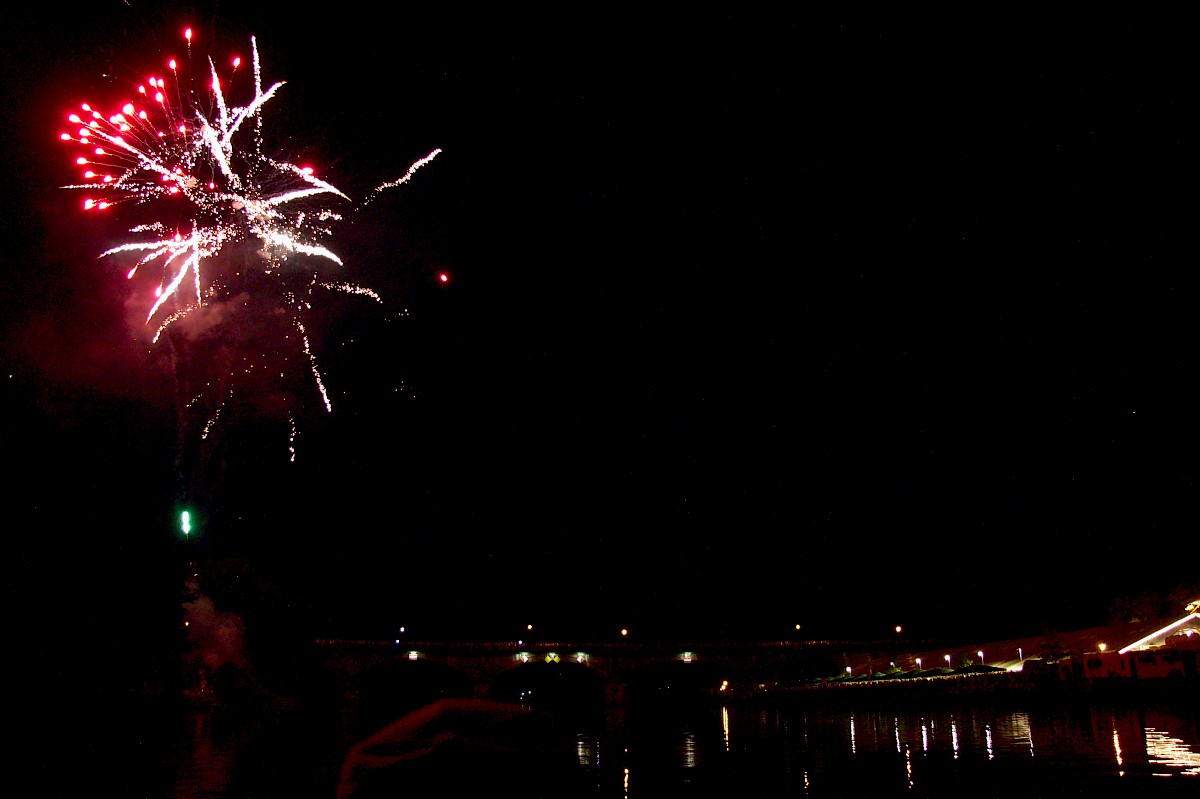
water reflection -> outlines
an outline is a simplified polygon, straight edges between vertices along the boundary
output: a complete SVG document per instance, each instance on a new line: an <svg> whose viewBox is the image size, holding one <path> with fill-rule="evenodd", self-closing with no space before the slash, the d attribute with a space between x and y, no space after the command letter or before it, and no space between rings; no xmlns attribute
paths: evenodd
<svg viewBox="0 0 1200 799"><path fill-rule="evenodd" d="M594 734L587 732L577 732L576 737L576 755L579 765L586 769L596 768L600 766L597 741Z"/></svg>
<svg viewBox="0 0 1200 799"><path fill-rule="evenodd" d="M1172 773L1171 769L1178 769L1181 774L1190 775L1200 775L1200 755L1190 749L1187 743L1162 731L1147 727L1146 736L1148 759L1152 765L1161 765L1165 770L1156 770L1151 773L1167 776Z"/></svg>
<svg viewBox="0 0 1200 799"><path fill-rule="evenodd" d="M976 797L1023 795L1035 784L1043 795L1150 796L1200 794L1200 738L1196 708L1054 706L1016 710L979 707L940 707L936 709L855 709L790 705L755 706L747 704L682 703L664 706L610 706L566 720L573 759L589 779L597 799L638 799L670 795L787 797L864 796L928 797L967 794ZM256 750L245 744L261 733L202 707L178 719L170 759L176 776L172 792L146 789L140 795L173 799L227 795L231 785L261 785L278 779L278 772L256 780L254 771L279 768L280 757L255 764ZM304 762L294 762L290 784L304 784Z"/></svg>
<svg viewBox="0 0 1200 799"><path fill-rule="evenodd" d="M912 789L922 796L969 789L985 796L1000 795L1023 784L1060 785L1069 792L1087 785L1136 797L1166 790L1200 790L1200 745L1195 708L1111 708L1059 707L1013 711L982 708L961 708L903 712L790 707L748 709L721 707L721 752L727 755L720 776L725 785L761 795L886 795ZM689 764L709 761L703 734L688 751Z"/></svg>

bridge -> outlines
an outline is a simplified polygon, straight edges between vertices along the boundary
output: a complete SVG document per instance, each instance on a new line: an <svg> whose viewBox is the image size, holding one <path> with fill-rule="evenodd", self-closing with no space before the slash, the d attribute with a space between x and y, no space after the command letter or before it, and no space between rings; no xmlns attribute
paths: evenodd
<svg viewBox="0 0 1200 799"><path fill-rule="evenodd" d="M895 650L899 642L778 641L770 642L535 642L362 641L324 640L318 642L326 666L353 689L394 694L405 686L425 694L489 696L507 700L520 700L550 693L577 695L601 695L609 701L620 701L628 692L737 694L786 680L839 673L849 658L857 660Z"/></svg>

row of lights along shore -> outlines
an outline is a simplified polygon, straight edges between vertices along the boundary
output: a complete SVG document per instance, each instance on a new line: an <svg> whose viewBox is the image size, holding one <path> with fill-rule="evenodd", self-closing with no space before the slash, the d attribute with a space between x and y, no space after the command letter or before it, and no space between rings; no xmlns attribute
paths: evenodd
<svg viewBox="0 0 1200 799"><path fill-rule="evenodd" d="M979 649L976 653L982 666L986 665L984 651ZM944 653L943 657L947 668L952 668L952 656ZM1023 647L1017 646L1018 662L1024 663ZM915 662L917 669L923 669L923 657L916 657ZM620 628L619 633L622 638L627 638L629 633L628 628ZM904 633L902 625L895 625L894 630L897 635ZM853 676L853 666L847 666L845 670L848 676ZM1097 645L1100 652L1104 652L1107 648L1107 644L1101 643ZM407 629L402 625L398 630L399 635L404 635ZM416 659L420 655L415 651L409 653L411 659ZM526 624L526 633L532 632L533 624ZM684 662L691 662L690 652L683 657ZM524 639L518 639L517 646L524 646ZM797 632L801 630L802 625L797 623L794 628ZM580 654L576 658L581 663L585 656ZM394 642L398 646L401 640L398 636ZM527 660L527 655L522 657Z"/></svg>

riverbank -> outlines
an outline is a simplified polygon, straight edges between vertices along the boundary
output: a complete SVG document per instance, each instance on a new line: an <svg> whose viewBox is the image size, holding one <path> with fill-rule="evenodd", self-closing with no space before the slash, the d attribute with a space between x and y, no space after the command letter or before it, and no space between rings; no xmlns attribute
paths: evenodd
<svg viewBox="0 0 1200 799"><path fill-rule="evenodd" d="M972 702L995 704L1025 704L1051 702L1163 702L1200 710L1200 678L1174 677L1149 680L1111 678L1099 680L1064 680L1051 673L1034 674L1002 671L1001 672L817 683L789 686L768 686L748 697L755 702L797 702L817 704L862 704L921 705Z"/></svg>

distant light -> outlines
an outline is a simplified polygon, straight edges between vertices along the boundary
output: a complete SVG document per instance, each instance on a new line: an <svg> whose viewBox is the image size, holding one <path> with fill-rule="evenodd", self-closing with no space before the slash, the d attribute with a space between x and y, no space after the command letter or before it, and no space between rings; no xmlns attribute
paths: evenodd
<svg viewBox="0 0 1200 799"><path fill-rule="evenodd" d="M416 651L409 651L407 657L409 661L414 661L419 659L419 653Z"/></svg>
<svg viewBox="0 0 1200 799"><path fill-rule="evenodd" d="M1107 644L1102 642L1103 643L1099 643L1098 647L1100 652L1105 652L1107 648Z"/></svg>
<svg viewBox="0 0 1200 799"><path fill-rule="evenodd" d="M902 626L900 625L896 625L894 629L897 634L901 634L902 632Z"/></svg>
<svg viewBox="0 0 1200 799"><path fill-rule="evenodd" d="M449 276L447 272L442 272L438 274L438 281L444 284L449 282Z"/></svg>
<svg viewBox="0 0 1200 799"><path fill-rule="evenodd" d="M622 635L623 637L628 635L628 631L625 627L620 630L621 637Z"/></svg>
<svg viewBox="0 0 1200 799"><path fill-rule="evenodd" d="M190 513L185 510L180 514L180 527L182 532L185 537L189 536L191 531Z"/></svg>

